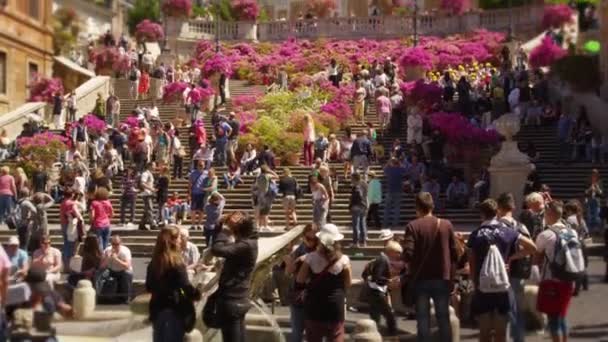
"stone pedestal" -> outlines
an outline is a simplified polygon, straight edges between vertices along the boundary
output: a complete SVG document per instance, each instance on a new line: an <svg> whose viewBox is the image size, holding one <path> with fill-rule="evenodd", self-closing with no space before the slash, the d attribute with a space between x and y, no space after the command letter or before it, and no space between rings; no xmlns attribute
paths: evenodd
<svg viewBox="0 0 608 342"><path fill-rule="evenodd" d="M517 146L517 142L513 140L513 136L520 130L520 120L518 115L509 113L502 116L493 123L499 133L504 136L506 140L502 144L501 149L491 160L490 166L488 170L490 173L490 196L495 198L500 194L504 192L509 192L513 194L516 202L516 208L520 208L524 200L523 195L526 180L533 167L529 160L528 156L519 151Z"/></svg>

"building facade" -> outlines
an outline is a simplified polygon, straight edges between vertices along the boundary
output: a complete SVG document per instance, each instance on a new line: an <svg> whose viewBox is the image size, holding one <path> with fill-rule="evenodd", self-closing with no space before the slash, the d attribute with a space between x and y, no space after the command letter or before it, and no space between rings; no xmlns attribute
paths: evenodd
<svg viewBox="0 0 608 342"><path fill-rule="evenodd" d="M52 75L53 55L53 32L51 23L52 17L52 0L0 0L0 115L10 111L24 103L29 96L28 85L35 75L39 74L48 77Z"/></svg>

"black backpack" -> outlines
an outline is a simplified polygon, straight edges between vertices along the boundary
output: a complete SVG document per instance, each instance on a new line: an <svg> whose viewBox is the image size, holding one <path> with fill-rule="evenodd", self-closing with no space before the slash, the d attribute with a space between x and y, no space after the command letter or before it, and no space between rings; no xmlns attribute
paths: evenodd
<svg viewBox="0 0 608 342"><path fill-rule="evenodd" d="M132 70L129 75L129 80L132 81L137 81L137 72L136 70Z"/></svg>
<svg viewBox="0 0 608 342"><path fill-rule="evenodd" d="M351 192L350 205L351 209L354 206L359 205L363 205L363 196L362 191L359 185L358 185L351 187Z"/></svg>

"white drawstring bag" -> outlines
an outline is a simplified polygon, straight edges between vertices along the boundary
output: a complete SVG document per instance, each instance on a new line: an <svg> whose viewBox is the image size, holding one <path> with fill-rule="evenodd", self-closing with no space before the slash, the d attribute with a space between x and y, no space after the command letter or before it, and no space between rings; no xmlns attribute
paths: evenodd
<svg viewBox="0 0 608 342"><path fill-rule="evenodd" d="M491 245L485 258L482 265L479 276L479 290L483 293L496 293L505 292L509 289L510 284L504 261L502 256L496 245Z"/></svg>

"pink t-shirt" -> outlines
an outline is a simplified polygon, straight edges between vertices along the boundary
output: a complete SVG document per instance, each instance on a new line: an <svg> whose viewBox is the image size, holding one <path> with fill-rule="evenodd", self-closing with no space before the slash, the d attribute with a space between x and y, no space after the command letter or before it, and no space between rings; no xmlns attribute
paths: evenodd
<svg viewBox="0 0 608 342"><path fill-rule="evenodd" d="M0 244L0 270L10 269L11 268L11 264L10 260L3 247Z"/></svg>
<svg viewBox="0 0 608 342"><path fill-rule="evenodd" d="M385 96L379 96L377 100L377 104L381 113L390 113L390 109L391 103L389 98Z"/></svg>
<svg viewBox="0 0 608 342"><path fill-rule="evenodd" d="M8 195L15 196L15 194L13 190L13 185L15 184L13 176L9 175L3 175L1 176L0 177L0 195Z"/></svg>
<svg viewBox="0 0 608 342"><path fill-rule="evenodd" d="M112 212L112 206L109 200L100 201L96 200L91 203L91 210L93 211L94 215L93 227L98 228L108 228L110 225L110 215Z"/></svg>

